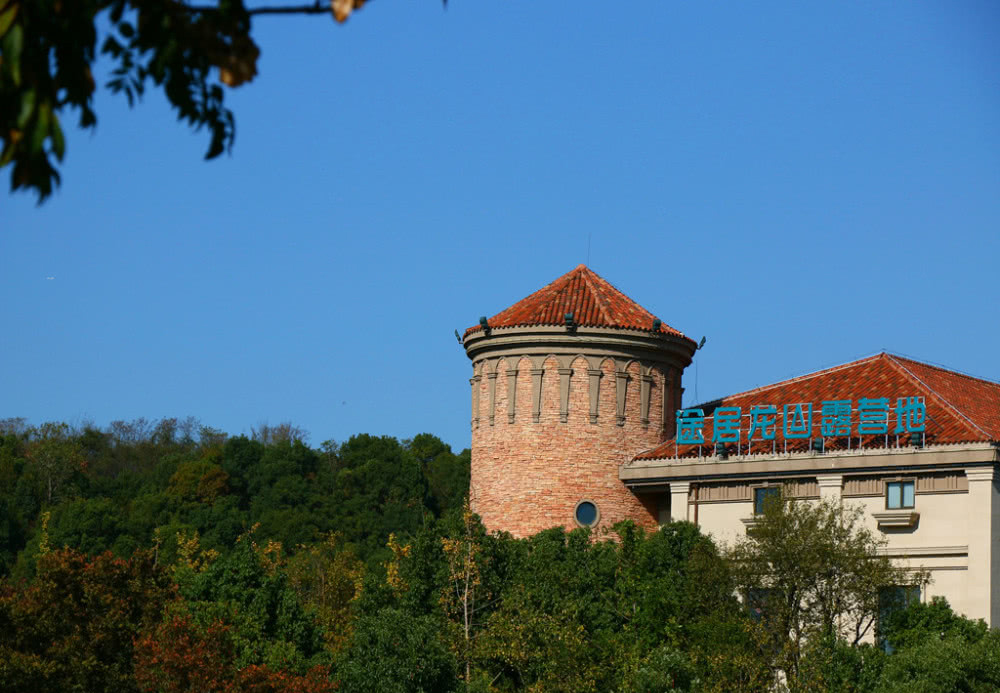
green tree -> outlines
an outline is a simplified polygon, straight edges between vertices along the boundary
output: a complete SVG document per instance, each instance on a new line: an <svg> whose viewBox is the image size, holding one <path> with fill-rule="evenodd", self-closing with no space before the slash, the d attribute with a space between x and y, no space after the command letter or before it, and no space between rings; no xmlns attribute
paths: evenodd
<svg viewBox="0 0 1000 693"><path fill-rule="evenodd" d="M43 424L32 432L32 438L27 448L26 456L41 481L45 502L50 505L59 498L68 482L80 471L84 468L84 459L80 445L71 434L69 426L64 423L49 422Z"/></svg>
<svg viewBox="0 0 1000 693"><path fill-rule="evenodd" d="M415 436L412 440L404 442L407 451L417 460L426 479L429 492L429 504L434 513L439 517L451 510L461 509L468 494L471 469L471 455L468 449L457 455L452 452L451 448L437 437L427 432Z"/></svg>
<svg viewBox="0 0 1000 693"><path fill-rule="evenodd" d="M332 527L343 533L345 540L357 545L360 557L376 563L389 557L384 547L390 534L413 536L423 527L428 495L427 485L419 464L396 439L388 436L377 437L365 434L353 436L340 447L337 472L334 485L326 507Z"/></svg>
<svg viewBox="0 0 1000 693"><path fill-rule="evenodd" d="M440 620L427 616L417 616L399 609L386 607L373 614L361 616L357 622L350 647L345 651L337 669L342 689L345 693L448 693L456 688L456 661L443 640Z"/></svg>
<svg viewBox="0 0 1000 693"><path fill-rule="evenodd" d="M978 640L971 642L953 632L942 637L932 637L910 647L899 650L886 659L881 679L874 693L949 693L960 692L981 693L995 693L1000 690L1000 632L988 631Z"/></svg>
<svg viewBox="0 0 1000 693"><path fill-rule="evenodd" d="M737 587L766 634L765 645L761 652L794 683L806 642L841 641L857 646L873 630L880 611L879 596L883 589L895 586L924 585L928 579L927 572L912 572L894 565L880 550L886 543L864 526L862 509L827 501L816 503L792 501L776 496L769 499L757 523L729 552Z"/></svg>
<svg viewBox="0 0 1000 693"><path fill-rule="evenodd" d="M329 534L323 542L310 545L300 545L288 560L287 571L291 587L295 590L304 605L315 610L324 632L324 639L329 650L335 654L343 649L349 641L353 631L353 621L352 606L360 595L366 569L350 547L345 547L337 534Z"/></svg>
<svg viewBox="0 0 1000 693"><path fill-rule="evenodd" d="M181 565L175 573L180 590L197 625L205 628L217 622L231 631L236 667L263 665L275 670L288 670L303 674L310 668L327 662L321 628L314 615L303 607L281 563L280 546L272 543L260 548L255 542L253 533L244 534L234 547L204 567L195 564Z"/></svg>
<svg viewBox="0 0 1000 693"><path fill-rule="evenodd" d="M921 644L929 640L937 640L954 637L969 643L976 643L988 633L988 627L983 620L972 620L954 613L946 599L937 595L928 603L916 602L891 614L882 634L894 650L907 649Z"/></svg>

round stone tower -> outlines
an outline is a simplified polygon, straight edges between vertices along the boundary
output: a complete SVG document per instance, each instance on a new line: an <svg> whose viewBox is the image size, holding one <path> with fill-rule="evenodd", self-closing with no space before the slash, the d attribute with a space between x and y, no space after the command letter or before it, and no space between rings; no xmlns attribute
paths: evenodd
<svg viewBox="0 0 1000 693"><path fill-rule="evenodd" d="M618 478L619 467L638 453L656 446L674 435L674 412L680 405L682 371L690 364L696 343L650 314L583 264L521 301L466 331L463 343L472 364L472 436L471 505L489 530L506 530L517 536L525 536L550 527L607 527L626 518L651 526L657 522L656 499L633 495Z"/></svg>

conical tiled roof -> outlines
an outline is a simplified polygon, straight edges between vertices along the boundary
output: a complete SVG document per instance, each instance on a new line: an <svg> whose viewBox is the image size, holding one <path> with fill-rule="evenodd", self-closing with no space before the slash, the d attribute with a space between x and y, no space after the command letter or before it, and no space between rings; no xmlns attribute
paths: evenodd
<svg viewBox="0 0 1000 693"><path fill-rule="evenodd" d="M537 326L561 326L565 324L565 315L572 312L574 324L585 327L603 327L632 329L653 332L656 317L583 264L489 319L490 328ZM681 332L661 322L658 332L688 339ZM479 324L467 329L465 334L470 335L482 329Z"/></svg>
<svg viewBox="0 0 1000 693"><path fill-rule="evenodd" d="M927 413L926 438L928 444L944 444L983 441L1000 441L1000 384L887 353L881 354L720 399L697 407L703 409L706 418L703 433L706 443L701 452L711 454L714 411L720 407L739 407L744 418L748 417L751 407L773 405L781 412L783 405L812 403L814 435L819 435L820 410L824 401L885 397L894 408L898 398L916 396L924 398ZM776 442L755 440L749 452L766 454L776 447L779 451L802 452L808 449L809 439L785 439L780 421L775 430ZM677 445L671 440L638 456L637 460L700 455L697 445ZM864 448L876 448L886 445L886 436L865 436ZM844 443L839 439L827 439L827 449L839 449ZM887 440L890 446L895 444L895 436L890 434ZM737 446L733 443L730 451L735 452ZM746 452L745 438L741 449ZM748 426L743 424L744 436Z"/></svg>

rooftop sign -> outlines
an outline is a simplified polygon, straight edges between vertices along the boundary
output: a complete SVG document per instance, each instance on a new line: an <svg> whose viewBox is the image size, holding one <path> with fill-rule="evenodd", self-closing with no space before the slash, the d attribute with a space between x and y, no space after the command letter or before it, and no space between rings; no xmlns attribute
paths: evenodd
<svg viewBox="0 0 1000 693"><path fill-rule="evenodd" d="M779 426L785 440L798 439L876 435L889 435L891 426L893 434L925 432L926 406L922 397L899 397L893 409L887 397L834 400L824 401L815 413L813 402L781 405L780 411L778 405L753 405L745 415L740 407L724 406L715 408L711 443L734 443L775 440ZM703 431L706 417L702 408L678 409L676 413L677 428L676 443L680 445L701 445L706 443Z"/></svg>

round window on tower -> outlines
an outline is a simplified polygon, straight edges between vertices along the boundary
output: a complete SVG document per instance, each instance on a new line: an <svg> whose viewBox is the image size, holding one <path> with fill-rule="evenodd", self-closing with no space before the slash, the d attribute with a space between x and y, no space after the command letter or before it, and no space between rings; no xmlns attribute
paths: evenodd
<svg viewBox="0 0 1000 693"><path fill-rule="evenodd" d="M596 504L592 501L584 499L578 502L575 509L574 514L575 519L578 525L584 527L592 527L596 525L600 518L600 513Z"/></svg>

